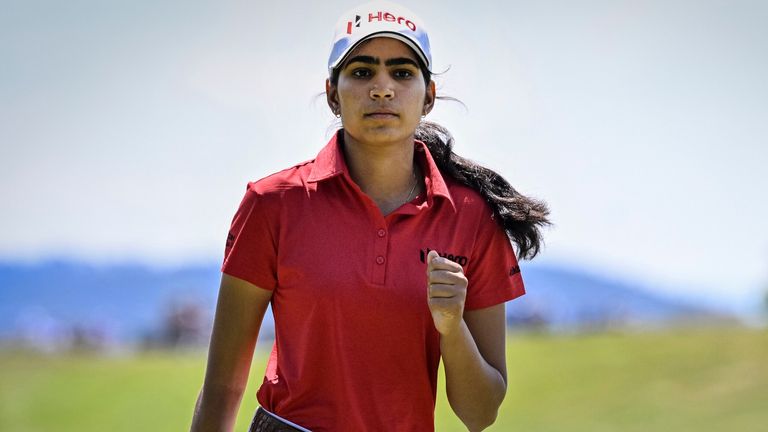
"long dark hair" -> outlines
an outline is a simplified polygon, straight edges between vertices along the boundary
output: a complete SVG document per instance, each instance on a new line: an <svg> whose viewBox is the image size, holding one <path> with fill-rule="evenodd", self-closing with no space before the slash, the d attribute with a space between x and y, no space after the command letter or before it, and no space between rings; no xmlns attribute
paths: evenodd
<svg viewBox="0 0 768 432"><path fill-rule="evenodd" d="M415 138L425 143L441 173L448 176L478 192L492 208L496 221L502 226L510 240L517 245L519 259L532 259L538 254L543 244L542 228L551 224L548 218L549 208L545 202L521 194L500 175L492 170L460 156L453 152L454 139L446 128L434 122L422 121L415 131ZM432 72L422 64L419 64L427 86L431 80ZM330 77L331 84L337 85L340 71L344 67L338 67ZM437 97L441 99L456 100L450 97Z"/></svg>
<svg viewBox="0 0 768 432"><path fill-rule="evenodd" d="M549 209L545 202L521 194L500 175L492 170L460 156L452 151L454 139L447 129L436 123L422 121L415 131L415 138L425 143L441 173L477 191L491 207L497 221L504 229L508 237L517 245L519 259L531 259L537 255L543 243L541 228L551 224L548 219Z"/></svg>

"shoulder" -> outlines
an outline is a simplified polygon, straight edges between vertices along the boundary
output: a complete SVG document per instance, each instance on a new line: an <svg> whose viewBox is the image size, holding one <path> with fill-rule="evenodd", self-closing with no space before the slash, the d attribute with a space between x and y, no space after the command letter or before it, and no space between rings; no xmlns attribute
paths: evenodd
<svg viewBox="0 0 768 432"><path fill-rule="evenodd" d="M247 186L248 192L255 195L260 198L266 199L275 198L279 199L284 197L286 193L295 190L304 190L307 180L314 164L314 159L303 162L299 163L288 168L278 171L260 179L249 182Z"/></svg>
<svg viewBox="0 0 768 432"><path fill-rule="evenodd" d="M287 198L306 196L305 190L306 180L311 171L314 160L309 160L271 174L259 179L247 183L245 194L240 204L239 212L245 211L249 213L257 207L261 213L273 215L279 214L280 210L284 205Z"/></svg>
<svg viewBox="0 0 768 432"><path fill-rule="evenodd" d="M476 218L481 219L493 218L493 211L490 206L478 191L470 187L460 183L456 180L449 176L443 176L444 180L449 191L457 213L462 214Z"/></svg>

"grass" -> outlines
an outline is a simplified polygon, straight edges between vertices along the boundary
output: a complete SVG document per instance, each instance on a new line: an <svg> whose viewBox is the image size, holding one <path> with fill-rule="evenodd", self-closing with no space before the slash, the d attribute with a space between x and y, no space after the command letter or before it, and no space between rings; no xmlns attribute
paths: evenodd
<svg viewBox="0 0 768 432"><path fill-rule="evenodd" d="M667 431L757 431L768 425L768 331L743 329L690 329L644 333L608 333L561 336L524 334L511 336L508 342L509 390L496 423L490 430L538 432ZM204 374L205 356L201 353L178 353L158 352L115 358L81 355L54 357L13 352L0 352L0 432L70 431L188 431L194 402ZM266 355L261 351L255 359L250 381L238 419L236 431L245 431L256 405L255 393L265 366ZM446 399L441 383L436 412L436 431L466 431L452 413Z"/></svg>

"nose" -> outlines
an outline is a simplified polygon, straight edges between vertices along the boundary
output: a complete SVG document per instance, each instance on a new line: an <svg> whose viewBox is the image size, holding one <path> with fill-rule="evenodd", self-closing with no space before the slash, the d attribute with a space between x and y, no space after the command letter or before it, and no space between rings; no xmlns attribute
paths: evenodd
<svg viewBox="0 0 768 432"><path fill-rule="evenodd" d="M392 99L395 95L393 89L388 85L381 86L377 85L373 85L375 86L370 90L370 97L375 100L387 99Z"/></svg>

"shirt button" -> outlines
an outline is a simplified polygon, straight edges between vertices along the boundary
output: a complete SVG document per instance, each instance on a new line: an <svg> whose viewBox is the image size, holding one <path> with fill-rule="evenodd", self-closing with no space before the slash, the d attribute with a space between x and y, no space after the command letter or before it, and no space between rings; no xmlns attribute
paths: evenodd
<svg viewBox="0 0 768 432"><path fill-rule="evenodd" d="M384 237L386 235L386 231L383 229L379 229L377 232L378 236L380 237Z"/></svg>
<svg viewBox="0 0 768 432"><path fill-rule="evenodd" d="M384 264L385 260L386 259L382 256L378 256L376 259L376 263L380 265Z"/></svg>

